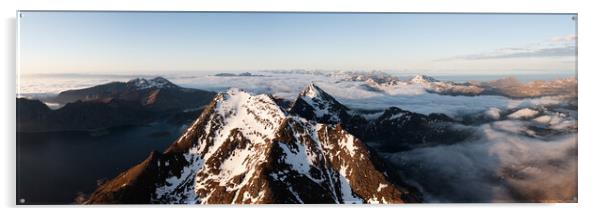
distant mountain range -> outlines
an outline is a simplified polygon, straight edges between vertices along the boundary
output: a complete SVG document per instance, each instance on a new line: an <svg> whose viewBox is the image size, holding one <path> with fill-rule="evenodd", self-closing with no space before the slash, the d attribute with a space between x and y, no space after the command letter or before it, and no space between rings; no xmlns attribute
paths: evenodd
<svg viewBox="0 0 602 216"><path fill-rule="evenodd" d="M367 90L374 91L384 91L384 89L390 89L400 85L410 85L415 84L421 86L430 92L444 95L465 96L492 95L498 95L513 98L530 98L546 96L557 96L559 95L573 97L577 97L577 81L576 77L567 78L547 81L541 80L532 81L524 83L511 76L501 79L489 81L473 81L463 82L441 81L433 77L425 75L416 75L406 80L402 80L398 76L394 76L389 73L381 71L338 71L316 70L301 70L267 70L262 72L277 74L286 74L315 75L340 78L340 81L356 81L365 82L364 86Z"/></svg>
<svg viewBox="0 0 602 216"><path fill-rule="evenodd" d="M381 73L371 73L369 74L354 74L343 79L349 81L364 81L369 89L377 91L387 88L393 88L397 85L417 84L425 88L429 92L446 95L460 95L467 96L490 95L498 95L513 98L527 98L547 96L564 96L577 97L577 78L568 78L549 81L534 81L523 83L516 79L511 77L497 80L483 82L475 81L460 83L449 81L441 81L429 76L423 75L417 75L405 81L387 74Z"/></svg>
<svg viewBox="0 0 602 216"><path fill-rule="evenodd" d="M577 96L577 82L576 78L570 78L548 81L542 81L540 80L523 83L516 79L511 77L485 82L478 82L474 81L465 83L443 82L431 77L423 75L418 75L410 80L410 82L420 84L431 91L442 94L459 95L499 95L512 98L523 98L549 96L556 96L560 95L569 96Z"/></svg>
<svg viewBox="0 0 602 216"><path fill-rule="evenodd" d="M219 73L214 75L214 76L223 77L262 77L266 75L259 75L253 74L249 72L244 72L242 73L237 74L233 73Z"/></svg>
<svg viewBox="0 0 602 216"><path fill-rule="evenodd" d="M55 97L47 99L43 102L60 103L62 107L56 110L52 110L41 101L22 98L17 98L17 130L21 132L35 132L73 130L94 130L120 126L145 124L168 116L172 121L179 121L195 118L202 107L208 104L216 93L196 89L182 88L161 77L148 80L139 78L125 82L113 82L83 89L63 91ZM198 112L188 113L192 110L198 110Z"/></svg>

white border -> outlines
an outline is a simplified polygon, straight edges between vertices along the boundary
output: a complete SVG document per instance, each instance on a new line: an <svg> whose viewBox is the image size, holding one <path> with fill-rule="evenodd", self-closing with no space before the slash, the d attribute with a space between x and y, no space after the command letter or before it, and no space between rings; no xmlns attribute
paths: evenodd
<svg viewBox="0 0 602 216"><path fill-rule="evenodd" d="M509 0L419 0L405 1L383 0L330 0L312 1L290 0L234 0L208 1L176 0L165 1L153 0L140 1L112 0L86 0L82 1L68 0L41 1L25 0L3 0L1 4L3 31L2 35L4 51L2 55L2 102L0 116L4 123L0 131L3 142L1 170L2 178L0 202L4 209L2 215L24 214L104 215L111 214L127 215L142 214L168 215L183 214L216 215L233 214L243 215L254 214L303 215L311 214L338 215L360 214L365 215L393 214L416 215L434 214L439 215L459 214L466 215L506 215L510 214L533 215L572 215L600 213L598 197L602 196L600 170L602 153L601 149L602 141L596 136L602 110L600 92L602 67L597 63L601 61L600 7L596 7L596 1L526 0L519 1ZM169 207L163 206L148 206L144 208L128 206L92 207L80 206L62 207L50 206L27 207L15 206L15 98L15 23L16 13L18 9L27 10L152 10L156 11L171 10L198 11L324 11L373 12L478 12L579 13L579 19L579 112L581 117L579 123L579 204L548 204L544 205L518 204L422 205L400 206L363 207L314 205L308 206L272 206L230 207L226 206L210 207L188 206Z"/></svg>

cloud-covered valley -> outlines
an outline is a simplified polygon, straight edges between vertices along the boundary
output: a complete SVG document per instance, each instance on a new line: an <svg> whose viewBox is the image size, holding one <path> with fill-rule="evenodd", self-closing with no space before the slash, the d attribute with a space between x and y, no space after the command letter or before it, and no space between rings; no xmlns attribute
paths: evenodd
<svg viewBox="0 0 602 216"><path fill-rule="evenodd" d="M383 154L387 161L394 165L402 176L407 179L425 195L425 199L431 202L575 202L577 198L577 134L563 130L558 131L552 135L538 134L528 127L538 124L528 120L502 120L473 126L474 135L468 140L450 145L442 145L415 149L403 152ZM572 122L572 126L576 127L576 123Z"/></svg>

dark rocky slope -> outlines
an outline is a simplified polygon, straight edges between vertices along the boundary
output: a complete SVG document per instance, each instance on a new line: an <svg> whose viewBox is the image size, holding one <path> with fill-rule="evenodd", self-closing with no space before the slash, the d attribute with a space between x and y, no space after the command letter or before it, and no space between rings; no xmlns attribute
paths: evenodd
<svg viewBox="0 0 602 216"><path fill-rule="evenodd" d="M160 120L179 124L194 120L203 106L208 104L215 93L201 90L184 88L178 86L161 77L149 80L143 79L135 79L128 82L115 82L82 89L62 92L56 97L46 102L57 102L64 105L58 109L52 110L40 101L21 98L17 98L17 132L36 132L104 129L114 127L133 125L141 125Z"/></svg>

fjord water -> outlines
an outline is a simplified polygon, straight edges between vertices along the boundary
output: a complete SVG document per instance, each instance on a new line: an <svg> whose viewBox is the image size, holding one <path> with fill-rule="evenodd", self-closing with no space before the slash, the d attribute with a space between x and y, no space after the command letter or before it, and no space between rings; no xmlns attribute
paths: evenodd
<svg viewBox="0 0 602 216"><path fill-rule="evenodd" d="M111 179L121 172L146 158L151 151L155 150L162 151L178 137L185 126L162 123L158 123L146 126L128 127L117 128L105 131L91 132L63 132L41 133L17 133L17 158L18 162L17 173L17 200L24 200L26 204L65 204L74 203L76 197L81 193L89 195L97 186L97 181Z"/></svg>

